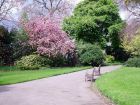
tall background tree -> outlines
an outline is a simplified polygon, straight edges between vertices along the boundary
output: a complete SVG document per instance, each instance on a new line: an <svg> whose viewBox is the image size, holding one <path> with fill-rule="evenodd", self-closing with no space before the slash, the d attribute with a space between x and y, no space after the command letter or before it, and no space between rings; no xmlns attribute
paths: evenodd
<svg viewBox="0 0 140 105"><path fill-rule="evenodd" d="M118 52L116 50L120 48L120 37L119 35L123 26L123 22L120 17L118 7L115 1L111 0L84 0L84 1L78 4L74 11L72 16L64 20L63 27L66 32L75 38L79 40L83 40L83 41L92 43L93 44L97 43L104 48L106 47L107 43L111 43L111 48L112 48L114 52Z"/></svg>
<svg viewBox="0 0 140 105"><path fill-rule="evenodd" d="M27 32L25 31L23 26L22 23L24 22L28 22L29 20L28 16L26 12L23 12L21 15L19 20L20 20L19 24L20 22L19 28L16 29L16 28L11 29L10 33L13 37L14 35L14 43L12 43L13 51L13 59L16 60L20 59L22 56L26 56L31 54L35 51L34 50L29 44L29 40L28 42L29 38Z"/></svg>

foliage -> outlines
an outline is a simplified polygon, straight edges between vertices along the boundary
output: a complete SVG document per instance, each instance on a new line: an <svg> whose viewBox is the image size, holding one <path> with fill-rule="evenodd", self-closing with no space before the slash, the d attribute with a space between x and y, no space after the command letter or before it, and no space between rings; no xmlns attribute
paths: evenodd
<svg viewBox="0 0 140 105"><path fill-rule="evenodd" d="M123 42L123 46L125 49L125 50L129 52L133 55L139 56L140 54L140 35L138 35L134 36L135 37L131 40L128 40L126 37Z"/></svg>
<svg viewBox="0 0 140 105"><path fill-rule="evenodd" d="M76 65L77 63L77 56L75 52L71 53L67 53L64 57L63 55L58 55L55 57L46 57L49 58L49 63L48 61L49 66L54 67L67 67L65 66L71 67L72 65L72 67Z"/></svg>
<svg viewBox="0 0 140 105"><path fill-rule="evenodd" d="M140 69L138 68L137 68L124 67L120 69L112 72L110 73L108 73L102 76L98 79L97 79L96 83L96 87L102 92L102 94L108 97L117 105L139 105L140 103L140 82L139 84L140 78Z"/></svg>
<svg viewBox="0 0 140 105"><path fill-rule="evenodd" d="M123 49L125 48L120 47L120 48L113 50L112 54L115 58L115 60L120 61L127 61L130 56L130 54Z"/></svg>
<svg viewBox="0 0 140 105"><path fill-rule="evenodd" d="M68 51L69 52L73 52L75 48L74 44L67 35L63 30L62 32L62 30L57 22L53 20L44 17L41 17L37 18L30 20L29 21L24 23L24 29L27 33L29 36L29 41L30 45L37 49L37 52L42 55L46 55L50 57L52 56L54 57L60 54L62 55L66 55Z"/></svg>
<svg viewBox="0 0 140 105"><path fill-rule="evenodd" d="M27 33L24 29L21 23L24 22L28 22L29 19L27 18L29 18L27 13L25 12L24 11L21 15L20 20L20 26L17 30L17 28L13 28L10 32L11 35L15 37L13 37L14 40L12 44L13 52L13 57L14 61L18 60L19 59L23 56L26 56L32 54L34 51L35 53L35 51L29 43L29 38Z"/></svg>
<svg viewBox="0 0 140 105"><path fill-rule="evenodd" d="M1 85L11 84L24 82L27 81L35 80L38 79L45 78L58 75L69 73L75 72L91 68L92 67L73 67L57 68L42 68L41 70L35 71L18 71L20 70L13 71L15 70L13 67L12 71L3 72L3 70L1 73L1 69L4 69L0 67L0 76L1 74L0 79L1 79L0 84Z"/></svg>
<svg viewBox="0 0 140 105"><path fill-rule="evenodd" d="M58 55L55 57L48 58L50 59L49 65L52 67L60 67L64 66L65 62L65 60L64 56L60 55Z"/></svg>
<svg viewBox="0 0 140 105"><path fill-rule="evenodd" d="M128 67L140 67L140 57L134 57L136 58L132 58L128 59L128 61L124 64Z"/></svg>
<svg viewBox="0 0 140 105"><path fill-rule="evenodd" d="M79 55L80 61L81 63L87 65L98 66L98 65L103 63L104 59L104 55L101 49L99 49L101 48L96 45L89 44L85 44L85 45L78 48Z"/></svg>
<svg viewBox="0 0 140 105"><path fill-rule="evenodd" d="M108 55L106 55L105 60L106 63L113 63L115 60L114 56Z"/></svg>
<svg viewBox="0 0 140 105"><path fill-rule="evenodd" d="M75 8L73 16L70 17L65 19L63 23L63 27L66 32L72 36L79 40L81 39L87 42L94 43L98 43L103 47L105 47L106 43L110 41L112 43L112 47L114 48L118 48L120 44L119 33L121 31L123 24L123 23L119 15L119 11L117 6L115 2L112 0L85 0L82 2Z"/></svg>
<svg viewBox="0 0 140 105"><path fill-rule="evenodd" d="M107 55L111 55L114 56L115 60L118 61L127 61L130 56L130 52L129 54L126 50L125 52L125 49L122 47L115 49L113 49L109 46L107 46L105 50L105 51Z"/></svg>
<svg viewBox="0 0 140 105"><path fill-rule="evenodd" d="M11 44L13 41L13 36L9 34L8 29L7 30L4 26L0 26L0 65L9 65L12 61L12 48Z"/></svg>
<svg viewBox="0 0 140 105"><path fill-rule="evenodd" d="M12 44L13 54L12 53L13 59L14 61L19 59L23 56L29 55L34 52L34 49L29 45L28 41L29 39L27 34L21 27L20 29L16 30L18 29L12 29L10 33L11 36L15 36L13 38L14 40Z"/></svg>
<svg viewBox="0 0 140 105"><path fill-rule="evenodd" d="M47 59L45 59L42 57L38 55L37 55L33 54L35 55L24 56L21 58L22 59L16 62L17 67L21 69L22 70L34 70L38 69L42 66L46 66L45 65L47 61Z"/></svg>

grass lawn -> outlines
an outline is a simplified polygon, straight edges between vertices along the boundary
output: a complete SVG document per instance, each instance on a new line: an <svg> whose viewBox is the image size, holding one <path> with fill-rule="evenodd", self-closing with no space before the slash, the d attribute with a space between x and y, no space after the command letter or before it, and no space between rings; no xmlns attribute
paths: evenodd
<svg viewBox="0 0 140 105"><path fill-rule="evenodd" d="M120 69L104 75L96 81L96 85L99 90L106 96L110 98L112 100L118 105L140 105L140 68L132 68L124 67Z"/></svg>
<svg viewBox="0 0 140 105"><path fill-rule="evenodd" d="M0 85L2 85L13 84L27 81L39 79L49 77L58 75L63 74L74 72L90 68L92 67L73 67L57 68L52 68L51 70L51 68L39 70L33 70L27 71L29 70L23 71L21 71L14 67L0 67Z"/></svg>

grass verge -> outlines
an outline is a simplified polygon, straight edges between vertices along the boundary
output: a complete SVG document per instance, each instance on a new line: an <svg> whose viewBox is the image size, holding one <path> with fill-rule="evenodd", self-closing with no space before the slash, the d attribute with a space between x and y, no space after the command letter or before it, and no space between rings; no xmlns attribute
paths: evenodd
<svg viewBox="0 0 140 105"><path fill-rule="evenodd" d="M33 70L27 71L11 70L9 71L5 69L1 69L3 68L1 66L0 70L1 68L0 73L0 85L5 85L19 83L29 81L38 79L45 78L49 77L63 74L70 73L78 71L88 69L92 67L73 67L57 68L52 68L51 70L51 68L40 70ZM7 71L2 71L5 70ZM6 68L5 66L4 68ZM9 70L9 67L8 68Z"/></svg>
<svg viewBox="0 0 140 105"><path fill-rule="evenodd" d="M108 97L115 103L118 105L140 105L140 68L134 68L126 67L122 67L122 68L116 71L114 71L110 73L106 74L102 76L98 79L97 78L96 85L97 87L103 94L104 95Z"/></svg>

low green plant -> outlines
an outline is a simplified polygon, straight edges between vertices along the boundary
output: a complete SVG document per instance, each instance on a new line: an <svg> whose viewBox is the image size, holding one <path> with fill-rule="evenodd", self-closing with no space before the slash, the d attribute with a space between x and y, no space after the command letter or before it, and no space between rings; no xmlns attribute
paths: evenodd
<svg viewBox="0 0 140 105"><path fill-rule="evenodd" d="M19 69L24 70L34 70L38 69L42 66L45 66L46 62L47 64L47 59L46 59L43 57L39 55L33 54L34 55L24 56L20 59L20 60L16 62L16 65Z"/></svg>
<svg viewBox="0 0 140 105"><path fill-rule="evenodd" d="M129 40L128 36L127 38L126 36L123 41L123 46L127 52L131 53L131 54L136 56L140 56L140 35L138 31L138 34L135 35L132 39L133 40Z"/></svg>
<svg viewBox="0 0 140 105"><path fill-rule="evenodd" d="M106 63L113 63L115 60L114 56L108 55L106 55L105 60Z"/></svg>
<svg viewBox="0 0 140 105"><path fill-rule="evenodd" d="M128 59L128 61L124 64L128 67L140 67L140 57L136 57L132 58Z"/></svg>

